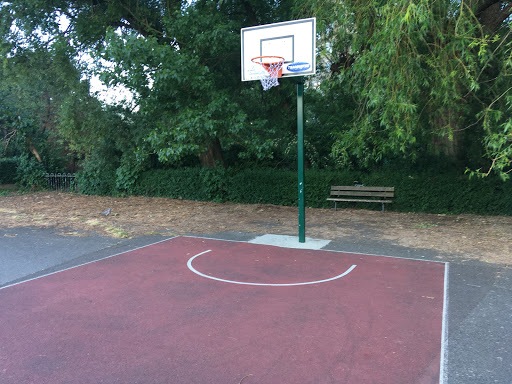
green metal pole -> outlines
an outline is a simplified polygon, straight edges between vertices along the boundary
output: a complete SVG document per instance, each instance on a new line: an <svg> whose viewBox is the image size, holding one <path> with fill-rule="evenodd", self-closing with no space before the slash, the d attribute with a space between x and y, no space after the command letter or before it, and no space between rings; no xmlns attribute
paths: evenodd
<svg viewBox="0 0 512 384"><path fill-rule="evenodd" d="M305 192L304 169L304 135L303 131L304 123L303 98L304 92L304 77L300 77L297 86L297 134L298 156L298 197L299 213L298 217L299 225L299 243L305 243Z"/></svg>

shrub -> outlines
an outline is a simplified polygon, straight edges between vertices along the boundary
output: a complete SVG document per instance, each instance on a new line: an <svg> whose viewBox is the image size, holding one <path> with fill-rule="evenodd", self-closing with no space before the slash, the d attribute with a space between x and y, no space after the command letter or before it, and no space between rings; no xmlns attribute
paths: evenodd
<svg viewBox="0 0 512 384"><path fill-rule="evenodd" d="M11 184L15 183L16 179L16 175L18 164L18 158L0 158L0 184Z"/></svg>
<svg viewBox="0 0 512 384"><path fill-rule="evenodd" d="M162 169L146 171L142 173L138 182L134 187L134 193L140 195L166 197L204 201L225 201L224 194L224 184L226 180L226 171L223 167L213 168L214 169L206 168Z"/></svg>
<svg viewBox="0 0 512 384"><path fill-rule="evenodd" d="M229 201L241 203L254 203L284 205L297 205L297 188L296 173L285 170L259 169L245 169L231 174L227 182L226 196Z"/></svg>
<svg viewBox="0 0 512 384"><path fill-rule="evenodd" d="M76 172L76 181L80 193L94 195L117 195L118 193L116 187L116 173L118 162L111 158L112 161L107 161L105 157L94 154L89 158L83 162L81 171Z"/></svg>
<svg viewBox="0 0 512 384"><path fill-rule="evenodd" d="M47 186L46 178L45 177L46 171L43 164L39 162L32 156L28 154L23 154L25 155L20 156L16 174L16 182L20 185L22 190L36 190L45 189Z"/></svg>
<svg viewBox="0 0 512 384"><path fill-rule="evenodd" d="M512 181L504 182L496 178L474 179L455 173L439 173L432 171L425 171L418 173L400 169L388 169L368 173L349 171L307 170L305 176L306 207L333 208L333 203L326 201L331 185L353 185L356 181L368 186L395 186L395 197L392 204L387 205L387 209L397 211L448 214L456 214L467 213L489 215L512 215ZM205 201L229 201L239 203L253 203L296 206L298 198L297 179L297 171L269 169L227 169L220 167L214 169L204 168L160 169L143 172L134 187L135 194ZM380 204L356 203L347 203L339 206L354 206L359 208L380 210Z"/></svg>

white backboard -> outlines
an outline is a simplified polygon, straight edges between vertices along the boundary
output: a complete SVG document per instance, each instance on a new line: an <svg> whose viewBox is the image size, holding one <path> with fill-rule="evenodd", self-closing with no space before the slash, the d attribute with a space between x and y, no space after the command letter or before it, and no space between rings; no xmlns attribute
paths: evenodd
<svg viewBox="0 0 512 384"><path fill-rule="evenodd" d="M284 58L284 63L282 69L282 77L302 76L315 74L316 70L316 18L303 19L250 27L241 29L241 59L242 81L258 80L268 75L261 65L253 63L251 59L260 56L279 56Z"/></svg>

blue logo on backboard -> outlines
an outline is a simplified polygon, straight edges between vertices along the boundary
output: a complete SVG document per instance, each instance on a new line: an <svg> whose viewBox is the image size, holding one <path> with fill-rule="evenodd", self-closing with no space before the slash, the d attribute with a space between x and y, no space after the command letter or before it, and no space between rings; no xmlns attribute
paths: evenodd
<svg viewBox="0 0 512 384"><path fill-rule="evenodd" d="M311 65L309 63L303 62L296 62L298 63L293 63L288 65L287 68L288 71L293 72L302 72L307 70L310 69Z"/></svg>

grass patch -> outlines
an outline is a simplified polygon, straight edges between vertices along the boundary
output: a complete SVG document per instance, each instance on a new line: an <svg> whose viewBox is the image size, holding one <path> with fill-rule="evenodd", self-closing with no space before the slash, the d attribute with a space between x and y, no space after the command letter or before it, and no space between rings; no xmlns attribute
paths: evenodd
<svg viewBox="0 0 512 384"><path fill-rule="evenodd" d="M130 234L122 229L108 226L106 226L105 229L110 235L116 238L131 238Z"/></svg>
<svg viewBox="0 0 512 384"><path fill-rule="evenodd" d="M120 228L117 228L105 223L98 219L89 219L84 223L86 224L95 227L100 227L111 236L117 238L130 238L131 236L128 232Z"/></svg>
<svg viewBox="0 0 512 384"><path fill-rule="evenodd" d="M416 225L412 228L419 229L424 229L428 228L437 227L438 225L439 224L429 223L421 223Z"/></svg>
<svg viewBox="0 0 512 384"><path fill-rule="evenodd" d="M16 213L16 210L8 209L4 208L0 208L0 213L7 213L12 214Z"/></svg>

